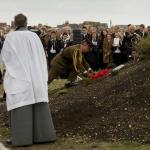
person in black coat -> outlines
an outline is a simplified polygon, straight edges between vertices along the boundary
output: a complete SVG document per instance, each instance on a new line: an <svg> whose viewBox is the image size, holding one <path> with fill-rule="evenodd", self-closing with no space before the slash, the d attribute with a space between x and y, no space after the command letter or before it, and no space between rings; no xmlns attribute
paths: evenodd
<svg viewBox="0 0 150 150"><path fill-rule="evenodd" d="M146 38L148 35L149 34L145 32L145 25L143 24L141 24L138 30L134 31L142 38Z"/></svg>
<svg viewBox="0 0 150 150"><path fill-rule="evenodd" d="M91 39L91 36L88 32L88 30L86 26L84 26L82 27L81 36L81 40L83 40L87 38L87 39Z"/></svg>
<svg viewBox="0 0 150 150"><path fill-rule="evenodd" d="M47 57L48 61L47 59L48 63L48 69L50 69L50 64L52 60L56 55L57 54L60 52L63 47L63 45L62 40L56 38L57 35L55 31L52 31L51 34L51 36L48 42L47 49Z"/></svg>
<svg viewBox="0 0 150 150"><path fill-rule="evenodd" d="M63 48L62 46L63 49L72 45L73 45L73 41L71 41L67 33L65 31L62 36L62 42Z"/></svg>
<svg viewBox="0 0 150 150"><path fill-rule="evenodd" d="M122 63L126 63L132 55L132 50L134 43L134 39L136 39L137 34L135 32L135 26L131 25L128 26L128 31L124 33L122 44L121 48L122 52Z"/></svg>
<svg viewBox="0 0 150 150"><path fill-rule="evenodd" d="M102 68L103 57L102 57L101 40L98 35L97 32L96 32L92 33L92 34L90 39L93 45L92 51L90 51L84 54L84 56L86 60L89 64L91 68L95 71L100 70L98 69Z"/></svg>

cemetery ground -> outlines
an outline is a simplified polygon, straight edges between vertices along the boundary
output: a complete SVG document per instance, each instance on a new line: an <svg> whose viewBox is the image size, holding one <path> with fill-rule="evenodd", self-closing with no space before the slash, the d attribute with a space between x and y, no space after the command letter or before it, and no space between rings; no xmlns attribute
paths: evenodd
<svg viewBox="0 0 150 150"><path fill-rule="evenodd" d="M150 148L150 78L150 61L145 60L137 63L132 62L126 65L126 67L118 72L114 72L107 77L101 78L93 81L85 79L79 83L79 85L66 89L64 87L65 80L55 80L49 87L49 97L50 103L49 103L53 118L54 123L57 133L57 140L55 143L34 145L30 147L18 147L20 148L6 146L13 150L149 150ZM7 113L4 111L0 113L0 140L4 140L10 136L10 133ZM1 88L1 94L2 92L2 86Z"/></svg>

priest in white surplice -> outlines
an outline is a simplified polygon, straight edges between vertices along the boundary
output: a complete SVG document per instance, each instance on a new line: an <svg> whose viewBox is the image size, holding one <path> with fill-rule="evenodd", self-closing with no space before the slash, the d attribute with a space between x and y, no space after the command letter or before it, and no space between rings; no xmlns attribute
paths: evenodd
<svg viewBox="0 0 150 150"><path fill-rule="evenodd" d="M11 32L7 35L3 46L2 53L2 59L5 65L6 69L4 80L4 87L6 94L7 111L10 111L11 122L12 144L16 146L21 146L30 145L34 143L39 143L55 141L56 135L51 116L48 103L48 89L47 82L48 78L46 58L42 44L38 36L34 33L27 30L27 18L22 14L18 14L15 18L14 23L15 21L16 31Z"/></svg>

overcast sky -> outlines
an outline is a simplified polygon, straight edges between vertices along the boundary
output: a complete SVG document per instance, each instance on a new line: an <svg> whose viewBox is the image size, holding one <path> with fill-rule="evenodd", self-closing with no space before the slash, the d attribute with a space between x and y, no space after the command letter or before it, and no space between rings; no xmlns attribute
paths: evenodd
<svg viewBox="0 0 150 150"><path fill-rule="evenodd" d="M10 24L10 21L13 20L14 16L19 13L24 13L28 18L29 25L35 25L39 23L48 24L46 25L56 26L57 24L61 24L65 22L65 20L69 20L70 23L80 23L86 20L87 21L96 21L109 23L109 20L112 20L112 24L114 25L121 24L130 24L128 23L136 24L140 24L142 23L146 25L150 25L150 0L0 0L0 22L6 22Z"/></svg>

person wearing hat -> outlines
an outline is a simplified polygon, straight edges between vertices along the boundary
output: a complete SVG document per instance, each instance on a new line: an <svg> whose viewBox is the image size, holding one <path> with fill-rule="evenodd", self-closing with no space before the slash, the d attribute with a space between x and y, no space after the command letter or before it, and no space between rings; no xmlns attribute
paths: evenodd
<svg viewBox="0 0 150 150"><path fill-rule="evenodd" d="M75 81L77 76L81 71L85 76L89 77L94 73L89 65L86 61L83 55L85 53L89 51L90 51L93 46L92 42L88 39L86 38L79 44L65 48L61 53L57 54L53 60L52 59L51 66L49 74L49 78L48 83L50 83L59 76L63 78L67 78L68 80L68 84L67 82L66 86L72 86L76 84L74 81Z"/></svg>

